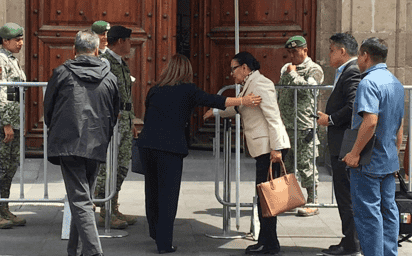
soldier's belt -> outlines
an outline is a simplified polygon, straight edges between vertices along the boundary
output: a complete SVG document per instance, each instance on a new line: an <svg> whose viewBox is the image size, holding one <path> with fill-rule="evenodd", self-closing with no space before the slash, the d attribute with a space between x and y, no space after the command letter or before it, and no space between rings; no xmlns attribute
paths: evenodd
<svg viewBox="0 0 412 256"><path fill-rule="evenodd" d="M120 102L120 110L122 110L131 111L132 109L132 103L128 103Z"/></svg>

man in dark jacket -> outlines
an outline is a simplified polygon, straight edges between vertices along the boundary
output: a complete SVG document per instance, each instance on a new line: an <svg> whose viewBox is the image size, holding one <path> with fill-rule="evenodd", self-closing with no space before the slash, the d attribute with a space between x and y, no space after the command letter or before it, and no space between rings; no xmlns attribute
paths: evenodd
<svg viewBox="0 0 412 256"><path fill-rule="evenodd" d="M97 57L98 53L99 39L97 35L90 31L79 31L76 36L74 49L76 55L74 60L69 60L54 70L53 75L48 83L44 101L44 117L48 130L48 152L49 161L55 164L61 165L62 172L72 216L70 235L67 250L69 256L77 256L78 241L80 236L82 247L82 255L103 255L95 220L93 209L92 197L100 163L105 162L107 149L119 111L119 98L116 78L110 71L110 67L103 61Z"/></svg>
<svg viewBox="0 0 412 256"><path fill-rule="evenodd" d="M353 103L355 99L357 87L361 79L356 57L358 49L358 44L353 36L347 33L337 33L330 38L330 65L336 69L336 73L335 77L333 90L327 102L326 109L326 113L318 112L319 117L318 124L322 126L327 126L328 130L328 143L333 174L333 180L335 195L342 224L342 232L344 236L338 245L333 245L321 252L325 255L360 255L360 246L354 222L354 215L351 198L349 173L346 169L346 164L338 159L345 129L350 128L353 107Z"/></svg>

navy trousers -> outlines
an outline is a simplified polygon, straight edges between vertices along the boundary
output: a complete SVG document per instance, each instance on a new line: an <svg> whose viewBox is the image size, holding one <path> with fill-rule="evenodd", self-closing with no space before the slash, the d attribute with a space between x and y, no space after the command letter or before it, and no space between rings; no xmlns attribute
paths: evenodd
<svg viewBox="0 0 412 256"><path fill-rule="evenodd" d="M145 192L146 214L149 227L149 234L156 242L158 251L171 249L173 237L173 227L177 211L180 189L182 173L183 161L184 155L154 149L144 148L139 148L142 166L145 170Z"/></svg>

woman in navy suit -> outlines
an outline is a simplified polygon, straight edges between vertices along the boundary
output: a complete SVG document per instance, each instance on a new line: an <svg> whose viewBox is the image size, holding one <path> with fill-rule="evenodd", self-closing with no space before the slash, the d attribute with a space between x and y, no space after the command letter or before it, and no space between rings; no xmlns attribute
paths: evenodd
<svg viewBox="0 0 412 256"><path fill-rule="evenodd" d="M184 55L176 54L171 59L167 67L162 73L156 86L152 87L147 94L145 105L146 109L144 120L144 127L138 138L138 144L142 165L146 172L145 177L146 214L149 226L150 236L156 241L158 252L162 254L176 251L176 247L172 245L173 231L173 226L176 214L182 174L183 158L189 154L185 137L185 125L190 119L192 110L198 106L206 106L215 108L224 109L229 106L241 106L253 107L260 104L261 98L252 94L239 98L226 98L225 96L208 94L192 83L193 73L190 61Z"/></svg>

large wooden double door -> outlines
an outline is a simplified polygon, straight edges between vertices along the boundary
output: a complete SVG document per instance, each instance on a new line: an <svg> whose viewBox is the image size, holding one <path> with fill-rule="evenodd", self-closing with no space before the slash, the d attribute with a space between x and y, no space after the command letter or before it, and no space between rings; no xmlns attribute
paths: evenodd
<svg viewBox="0 0 412 256"><path fill-rule="evenodd" d="M74 56L73 51L74 35L80 30L89 28L95 20L106 20L112 25L122 25L132 29L132 49L126 60L136 81L133 91L135 113L138 118L144 115L144 101L148 88L153 86L170 57L178 51L188 56L193 63L195 84L211 93L216 93L222 86L234 83L230 74L230 61L234 54L234 2L229 0L89 0L26 0L26 72L30 81L47 82L52 74L52 70ZM283 46L289 36L297 34L305 36L309 43L310 55L314 57L315 49L316 0L239 0L240 28L240 51L250 51L261 63L261 72L274 81L278 81L280 68L289 59ZM42 89L31 88L26 95L26 117L27 145L34 148L41 147L42 139L43 120ZM195 130L203 124L202 115L205 109L197 109L194 114L192 124Z"/></svg>

